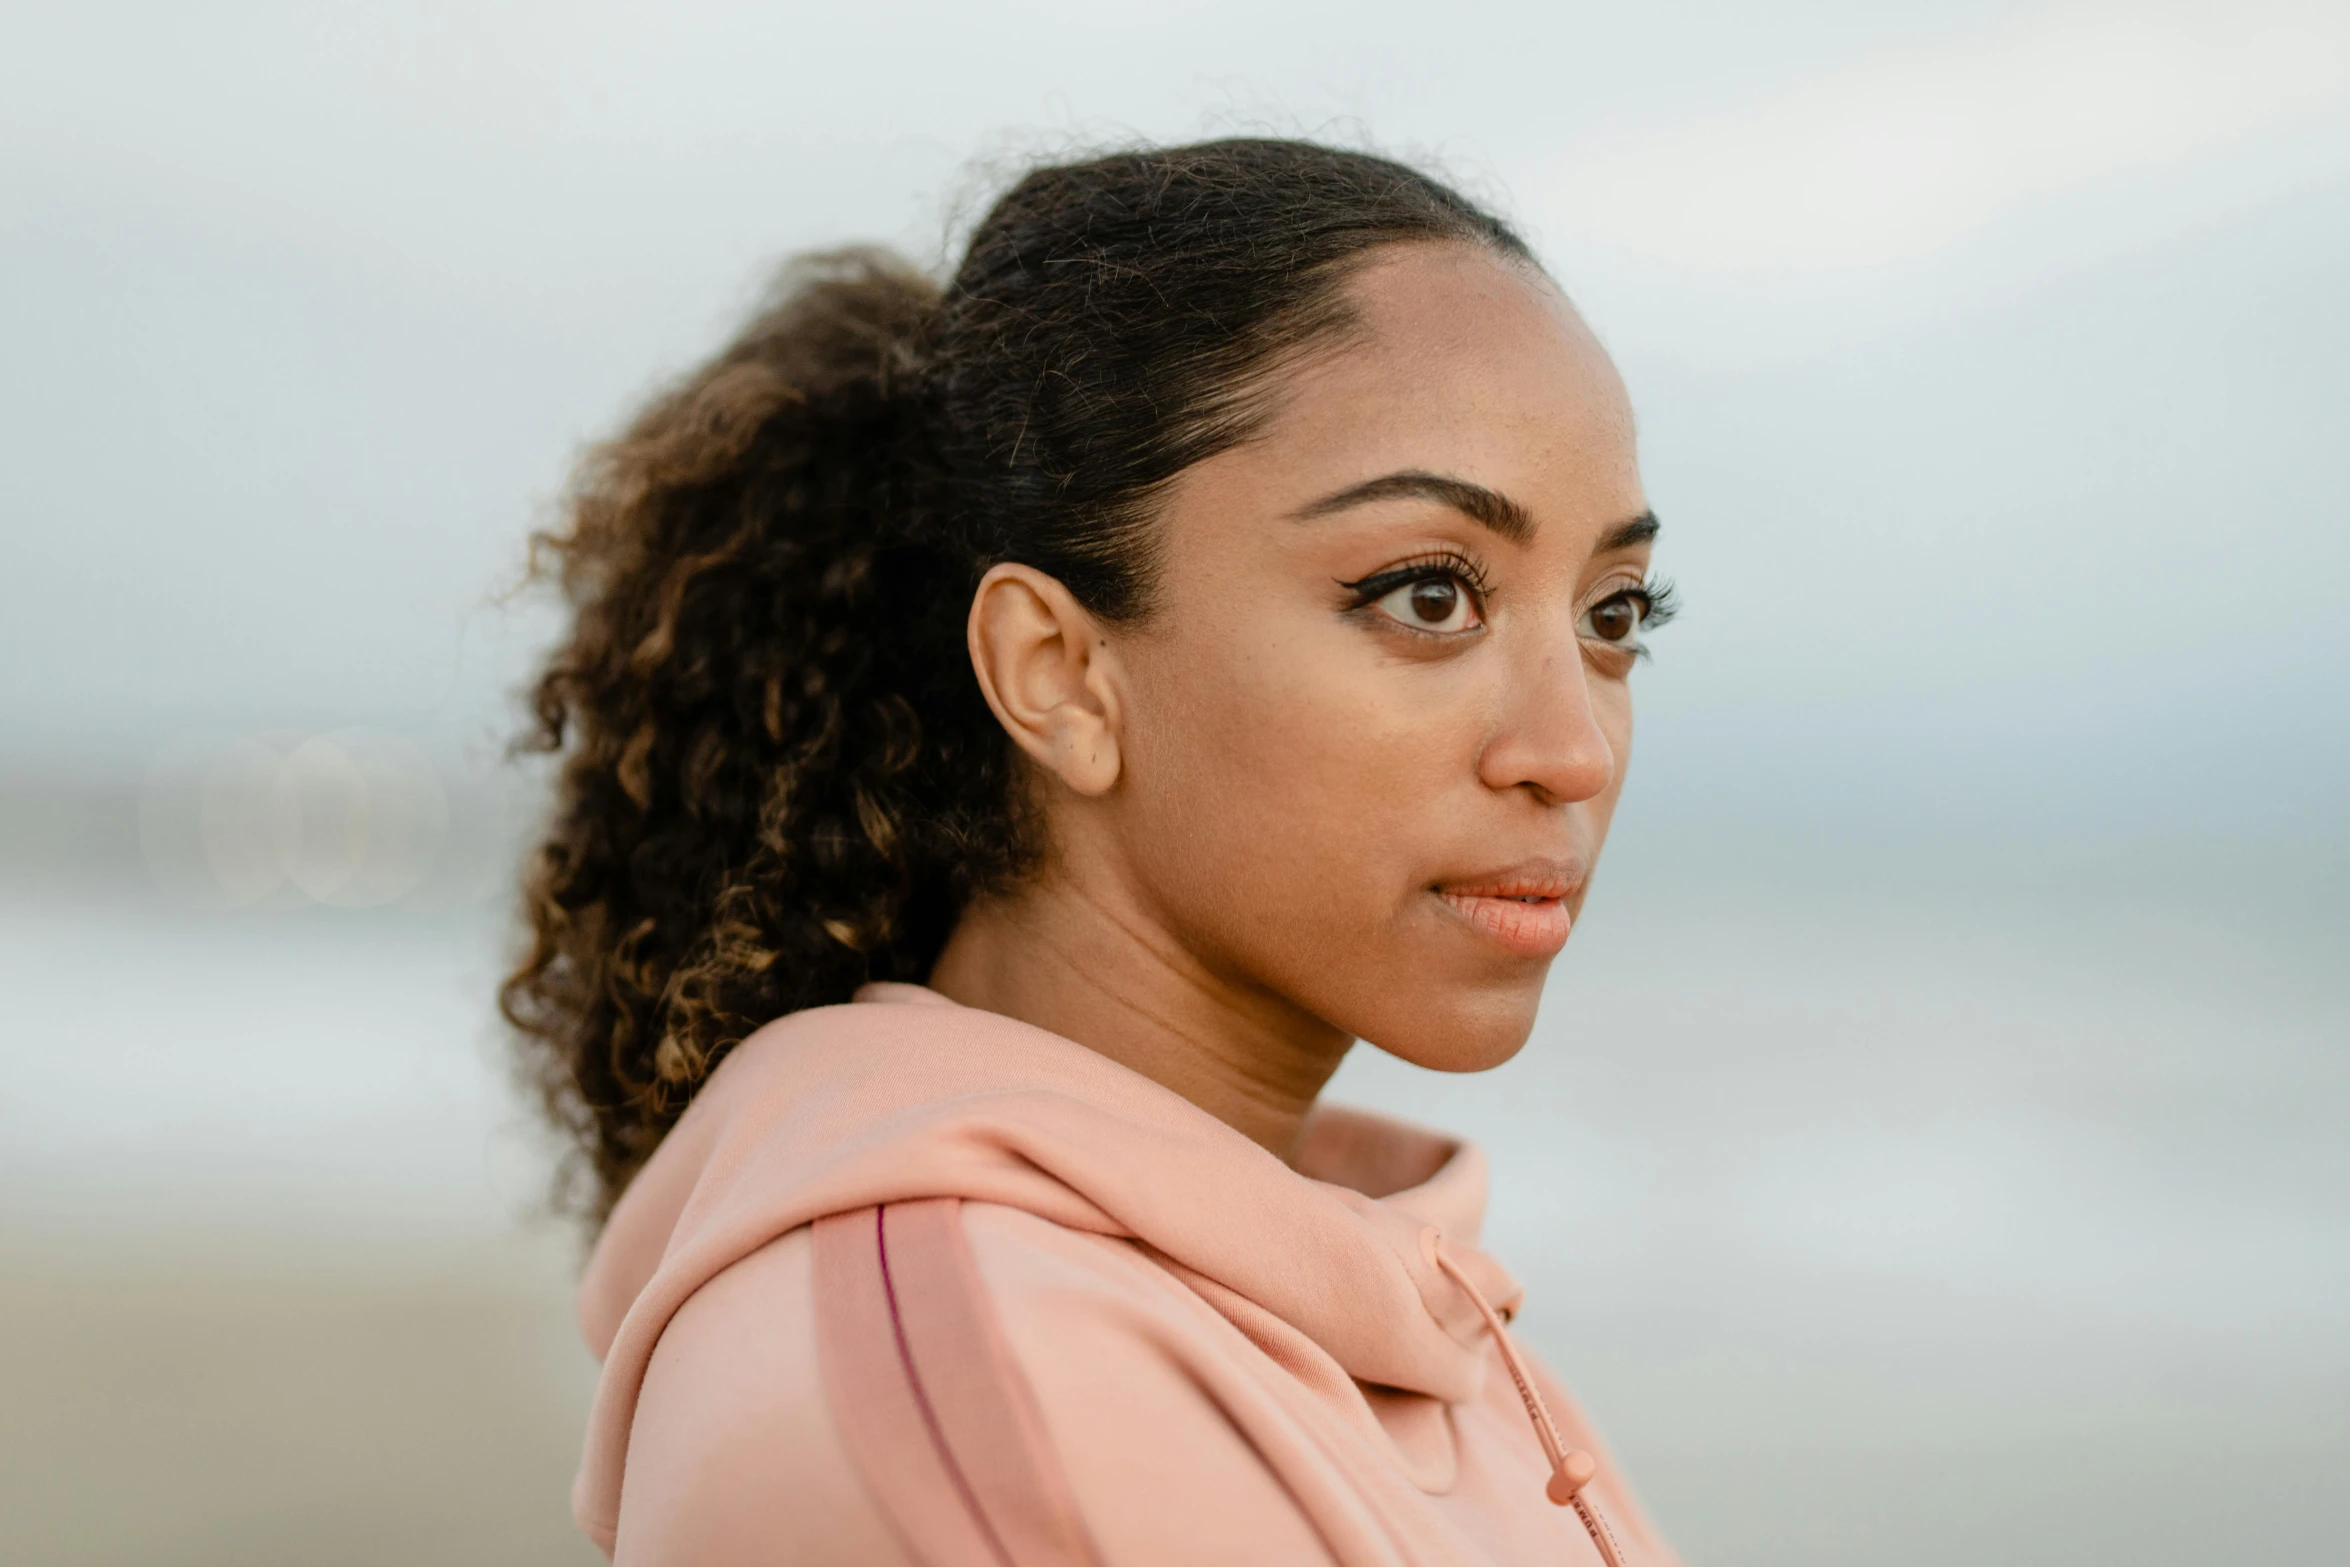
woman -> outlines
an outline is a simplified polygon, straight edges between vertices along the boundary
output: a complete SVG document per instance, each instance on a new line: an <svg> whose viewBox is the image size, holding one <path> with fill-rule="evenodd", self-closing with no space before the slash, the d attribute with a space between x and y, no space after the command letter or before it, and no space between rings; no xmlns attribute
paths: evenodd
<svg viewBox="0 0 2350 1567"><path fill-rule="evenodd" d="M738 341L588 460L552 549L576 619L537 688L537 743L565 755L557 813L529 877L533 946L503 995L608 1216L582 1288L583 1328L604 1365L574 1506L618 1563L1668 1562L1669 1556L1566 1399L1506 1336L1518 1288L1477 1246L1484 1167L1467 1145L1315 1100L1355 1040L1445 1072L1497 1067L1520 1048L1584 894L1622 782L1640 637L1664 617L1624 390L1604 353L1516 236L1453 192L1389 161L1297 143L1235 140L1036 170L995 205L944 291L877 252L804 260Z"/></svg>

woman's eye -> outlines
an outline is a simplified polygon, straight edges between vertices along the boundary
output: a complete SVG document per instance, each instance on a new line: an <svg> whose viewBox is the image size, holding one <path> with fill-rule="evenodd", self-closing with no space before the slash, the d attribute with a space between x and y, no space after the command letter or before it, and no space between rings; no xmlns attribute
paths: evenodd
<svg viewBox="0 0 2350 1567"><path fill-rule="evenodd" d="M1442 576L1423 578L1392 590L1375 602L1388 616L1416 629L1433 632L1452 632L1472 629L1478 624L1473 598L1457 578Z"/></svg>
<svg viewBox="0 0 2350 1567"><path fill-rule="evenodd" d="M1646 606L1640 594L1628 591L1614 595L1593 606L1585 615L1585 635L1613 645L1637 647Z"/></svg>

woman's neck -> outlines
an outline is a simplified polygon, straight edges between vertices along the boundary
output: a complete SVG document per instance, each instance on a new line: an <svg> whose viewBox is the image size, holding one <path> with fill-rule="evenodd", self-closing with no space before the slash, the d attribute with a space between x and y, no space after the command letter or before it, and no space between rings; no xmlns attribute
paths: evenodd
<svg viewBox="0 0 2350 1567"><path fill-rule="evenodd" d="M1307 1114L1353 1040L1262 987L1234 983L1201 962L1127 896L1076 886L1056 876L1009 896L975 903L958 922L929 979L930 987L956 1002L1018 1019L1083 1044L1180 1094L1288 1162L1294 1162Z"/></svg>

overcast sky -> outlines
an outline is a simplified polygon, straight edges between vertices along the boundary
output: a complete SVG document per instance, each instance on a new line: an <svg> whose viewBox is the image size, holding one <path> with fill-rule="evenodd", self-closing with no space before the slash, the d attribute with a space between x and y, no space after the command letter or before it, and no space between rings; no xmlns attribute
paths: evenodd
<svg viewBox="0 0 2350 1567"><path fill-rule="evenodd" d="M715 346L777 257L806 246L877 237L935 262L957 221L1020 157L1106 141L1266 129L1360 139L1437 163L1519 220L1619 357L1641 411L1648 480L1690 609L1644 676L1644 771L1659 796L1888 809L2099 814L2340 832L2350 751L2350 12L2338 5L1642 4L925 3L921 4L216 4L18 6L0 28L0 660L0 759L129 767L188 731L368 722L454 743L490 735L537 623L490 605L575 452L657 381Z"/></svg>

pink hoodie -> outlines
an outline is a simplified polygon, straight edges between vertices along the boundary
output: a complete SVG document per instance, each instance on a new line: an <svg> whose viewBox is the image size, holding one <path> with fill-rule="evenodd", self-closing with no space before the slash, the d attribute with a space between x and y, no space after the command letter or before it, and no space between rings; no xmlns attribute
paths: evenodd
<svg viewBox="0 0 2350 1567"><path fill-rule="evenodd" d="M594 1253L581 1291L582 1330L604 1363L573 1501L579 1522L620 1567L659 1563L926 1563L1562 1563L1662 1567L1674 1560L1563 1393L1509 1345L1500 1323L1522 1292L1477 1246L1486 1174L1476 1150L1397 1123L1331 1107L1316 1112L1296 1170L1172 1092L1071 1041L908 985L875 985L850 1005L798 1013L765 1027L731 1054L626 1193Z"/></svg>

